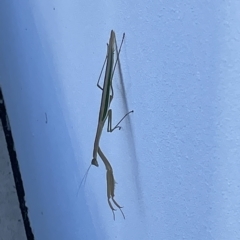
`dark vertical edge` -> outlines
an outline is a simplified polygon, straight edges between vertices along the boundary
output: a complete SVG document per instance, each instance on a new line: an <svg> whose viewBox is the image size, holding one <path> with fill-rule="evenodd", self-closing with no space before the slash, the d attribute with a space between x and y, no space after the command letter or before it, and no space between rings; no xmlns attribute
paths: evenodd
<svg viewBox="0 0 240 240"><path fill-rule="evenodd" d="M4 132L8 150L12 169L18 197L19 203L20 208L24 224L27 240L34 240L34 236L31 228L30 223L28 216L28 208L26 207L25 200L25 194L22 180L18 162L17 157L14 146L14 142L12 136L11 130L9 126L8 118L5 106L1 88L0 89L0 117L1 119Z"/></svg>

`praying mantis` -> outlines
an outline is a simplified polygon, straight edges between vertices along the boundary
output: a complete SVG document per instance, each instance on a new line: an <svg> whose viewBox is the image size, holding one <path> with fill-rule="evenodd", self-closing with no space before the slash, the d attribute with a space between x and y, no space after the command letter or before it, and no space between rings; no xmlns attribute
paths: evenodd
<svg viewBox="0 0 240 240"><path fill-rule="evenodd" d="M122 207L118 204L114 198L115 194L115 181L112 167L110 163L102 151L99 145L101 136L106 121L108 118L107 132L112 132L116 129L122 129L119 125L125 118L129 114L134 111L130 111L123 116L121 120L117 123L115 127L112 128L112 110L110 109L110 105L113 99L114 95L113 87L112 85L112 81L117 62L119 61L119 56L125 35L123 35L119 50L120 51L116 50L117 57L114 65L114 49L116 45L117 47L115 33L112 29L110 36L109 42L107 46L107 54L96 86L102 90L102 94L100 107L99 114L97 129L94 143L93 152L93 157L90 165L84 177L85 178L92 164L97 167L99 166L97 159L98 154L102 160L104 164L106 169L107 191L108 204L111 209L113 213L114 221L115 219L115 215L114 211L117 210L113 207L113 203L122 213L124 220L125 216L122 210ZM106 64L105 74L104 79L103 87L101 87L99 83L105 64Z"/></svg>

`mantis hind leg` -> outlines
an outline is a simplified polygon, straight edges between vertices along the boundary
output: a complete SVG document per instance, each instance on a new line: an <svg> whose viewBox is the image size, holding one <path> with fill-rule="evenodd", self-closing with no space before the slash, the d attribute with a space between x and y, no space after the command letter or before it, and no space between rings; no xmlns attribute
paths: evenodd
<svg viewBox="0 0 240 240"><path fill-rule="evenodd" d="M112 76L110 77L113 77L113 73L114 74L117 63L119 61L119 57L121 50L123 42L125 37L125 33L123 33L122 39L119 50L117 50L117 54L117 58L115 63L114 66L112 73ZM116 50L117 48L117 42L115 37L115 42Z"/></svg>
<svg viewBox="0 0 240 240"><path fill-rule="evenodd" d="M101 78L102 73L106 62L107 60L107 56L106 56L105 60L100 73L97 83L97 87L101 89L102 91L103 89L104 88L100 86L99 82Z"/></svg>
<svg viewBox="0 0 240 240"><path fill-rule="evenodd" d="M111 78L113 77L117 62L118 62L120 53L121 52L121 48L125 37L125 33L124 32L122 39L119 50L117 50L117 57L116 61L114 65L114 68L113 69ZM103 87L100 86L99 83L104 67L108 57L108 54L106 57L100 73L97 84L98 88L101 88L99 89L103 90ZM115 37L115 41L116 49L117 49L117 44L116 39ZM108 48L108 43L107 46Z"/></svg>

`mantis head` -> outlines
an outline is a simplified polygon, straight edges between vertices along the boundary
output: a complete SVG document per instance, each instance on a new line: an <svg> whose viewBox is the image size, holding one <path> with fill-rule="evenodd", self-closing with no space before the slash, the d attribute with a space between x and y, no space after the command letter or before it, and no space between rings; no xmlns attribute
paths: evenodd
<svg viewBox="0 0 240 240"><path fill-rule="evenodd" d="M96 158L93 158L91 162L91 164L97 167L99 166L98 162Z"/></svg>

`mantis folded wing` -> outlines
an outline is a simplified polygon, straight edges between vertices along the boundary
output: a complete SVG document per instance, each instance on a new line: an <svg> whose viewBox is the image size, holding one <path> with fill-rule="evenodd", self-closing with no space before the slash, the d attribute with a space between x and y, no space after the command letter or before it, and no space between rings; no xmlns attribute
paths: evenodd
<svg viewBox="0 0 240 240"><path fill-rule="evenodd" d="M107 131L111 132L118 128L118 129L122 129L119 125L124 119L128 115L134 111L127 112L122 119L117 123L115 127L112 128L112 111L110 107L111 102L114 96L114 90L113 92L112 82L113 76L117 62L118 62L122 44L125 36L125 33L123 36L119 51L116 51L117 55L116 61L114 65L114 48L116 44L116 40L114 31L112 29L110 36L109 43L107 49L107 55L102 69L98 80L97 85L102 91L102 95L100 108L96 135L94 143L93 153L93 157L90 165L85 175L84 176L84 180L91 166L92 165L99 166L97 159L97 155L99 155L103 162L106 168L107 186L107 191L108 203L113 213L114 218L115 220L114 208L110 200L111 199L113 203L121 212L124 218L125 217L120 205L115 201L114 197L115 183L112 166L111 165L101 150L99 144L103 128L107 119L108 119ZM105 64L106 62L106 67L103 87L100 86L99 83L101 76Z"/></svg>

